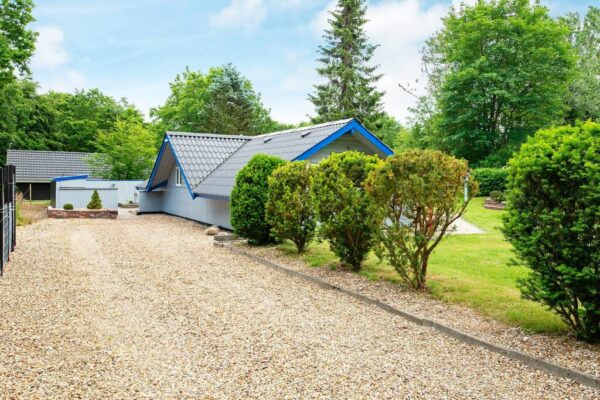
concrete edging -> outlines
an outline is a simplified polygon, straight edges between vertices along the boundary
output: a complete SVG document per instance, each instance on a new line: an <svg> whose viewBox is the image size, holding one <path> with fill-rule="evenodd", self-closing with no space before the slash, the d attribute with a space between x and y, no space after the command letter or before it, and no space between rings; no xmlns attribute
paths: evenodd
<svg viewBox="0 0 600 400"><path fill-rule="evenodd" d="M323 288L338 291L366 303L377 307L392 314L400 316L409 321L418 325L431 328L437 331L467 344L480 347L520 362L532 368L543 371L562 378L567 378L594 389L600 390L600 378L532 356L523 352L496 345L437 322L400 310L388 304L351 290L340 287L313 276L282 266L233 246L222 242L215 242L216 246L224 247L237 254L242 255L270 268L307 281L314 283Z"/></svg>

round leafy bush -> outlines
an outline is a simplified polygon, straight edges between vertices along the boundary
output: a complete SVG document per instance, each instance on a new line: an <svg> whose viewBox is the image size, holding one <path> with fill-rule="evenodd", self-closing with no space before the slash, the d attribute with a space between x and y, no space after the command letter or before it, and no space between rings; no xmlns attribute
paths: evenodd
<svg viewBox="0 0 600 400"><path fill-rule="evenodd" d="M314 179L312 191L320 224L320 235L329 241L331 250L345 263L349 264L354 270L359 270L375 241L375 235L380 225L379 214L375 212L375 205L372 198L365 192L364 183L370 172L376 168L381 161L375 156L370 156L354 151L335 153L320 162Z"/></svg>
<svg viewBox="0 0 600 400"><path fill-rule="evenodd" d="M418 290L425 289L429 258L450 227L463 213L472 197L477 194L477 182L472 179L468 181L469 197L464 200L464 185L468 170L467 162L439 151L427 150L410 150L387 158L368 178L366 188L377 204L383 221L377 235L379 242L376 247L376 253L381 259L385 259L399 274L403 282Z"/></svg>
<svg viewBox="0 0 600 400"><path fill-rule="evenodd" d="M508 175L508 169L504 168L475 168L473 171L473 176L479 184L479 194L482 196L489 196L492 191L499 191L504 192L506 189L506 182Z"/></svg>
<svg viewBox="0 0 600 400"><path fill-rule="evenodd" d="M102 204L101 199L97 190L94 190L92 195L91 200L87 205L88 210L89 209L102 209Z"/></svg>
<svg viewBox="0 0 600 400"><path fill-rule="evenodd" d="M520 282L520 288L525 298L545 304L557 313L580 338L593 342L600 341L600 123L587 122L574 127L568 126L539 131L522 146L520 151L511 161L507 197L508 204L504 222L504 234L513 245L519 261L532 270L528 278Z"/></svg>
<svg viewBox="0 0 600 400"><path fill-rule="evenodd" d="M503 192L498 190L494 190L490 192L490 197L494 202L499 203L503 202L505 198L505 196Z"/></svg>
<svg viewBox="0 0 600 400"><path fill-rule="evenodd" d="M313 200L310 192L315 170L308 162L297 161L285 164L276 169L269 178L268 200L266 204L266 220L272 227L273 233L280 239L287 239L293 241L299 253L303 252L315 235L316 219Z"/></svg>
<svg viewBox="0 0 600 400"><path fill-rule="evenodd" d="M64 203L63 209L66 210L73 210L74 208L72 204L70 203L66 203L65 205Z"/></svg>
<svg viewBox="0 0 600 400"><path fill-rule="evenodd" d="M241 236L247 238L250 244L266 244L274 241L271 231L271 227L265 218L265 207L268 196L268 179L274 170L285 163L284 159L257 153L238 173L236 177L230 200L231 214L231 222L235 232Z"/></svg>

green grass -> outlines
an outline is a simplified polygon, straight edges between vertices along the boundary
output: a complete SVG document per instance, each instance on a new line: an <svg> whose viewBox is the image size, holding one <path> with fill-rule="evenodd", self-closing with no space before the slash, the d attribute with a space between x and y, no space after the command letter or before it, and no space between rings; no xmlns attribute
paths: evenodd
<svg viewBox="0 0 600 400"><path fill-rule="evenodd" d="M505 241L500 231L502 211L488 210L483 207L484 198L475 198L469 206L464 216L467 221L477 226L486 233L478 235L455 235L445 238L434 251L429 263L428 286L432 296L443 301L462 304L475 309L488 316L514 326L519 326L531 332L557 333L566 331L566 327L558 317L541 305L521 298L516 280L527 276L528 270L524 267L510 266L509 262L512 256L511 245ZM398 275L394 269L384 262L380 262L374 255L370 255L360 273L371 280L385 280L393 282L400 282ZM310 265L314 267L328 266L333 267L339 265L339 259L329 250L327 242L312 244L303 258ZM280 246L287 253L294 253L294 247L290 242Z"/></svg>

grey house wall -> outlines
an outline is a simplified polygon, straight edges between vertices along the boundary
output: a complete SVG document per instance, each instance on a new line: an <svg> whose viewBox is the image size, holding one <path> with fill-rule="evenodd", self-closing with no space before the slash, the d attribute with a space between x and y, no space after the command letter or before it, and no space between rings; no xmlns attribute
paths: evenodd
<svg viewBox="0 0 600 400"><path fill-rule="evenodd" d="M162 212L226 228L231 230L229 205L228 201L201 198L197 197L193 200L185 184L178 186L175 185L175 168L173 168L169 177L167 185L152 192L140 191L140 212Z"/></svg>
<svg viewBox="0 0 600 400"><path fill-rule="evenodd" d="M377 153L374 149L366 144L354 134L345 134L308 158L311 163L317 163L324 158L328 157L330 154L335 153L353 150L372 155Z"/></svg>

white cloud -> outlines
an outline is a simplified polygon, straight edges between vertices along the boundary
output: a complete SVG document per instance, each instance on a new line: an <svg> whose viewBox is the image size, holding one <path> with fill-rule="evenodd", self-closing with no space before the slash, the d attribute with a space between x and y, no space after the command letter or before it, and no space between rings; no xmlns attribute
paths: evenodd
<svg viewBox="0 0 600 400"><path fill-rule="evenodd" d="M37 39L35 52L32 61L32 67L37 70L44 69L51 69L63 65L69 60L69 56L64 47L65 37L64 39L64 34L60 28L53 26L43 26L38 29L39 35Z"/></svg>
<svg viewBox="0 0 600 400"><path fill-rule="evenodd" d="M211 16L211 22L213 26L221 28L235 28L250 29L257 26L266 18L267 12L267 8L263 0L231 0L228 6L223 9L217 14Z"/></svg>

